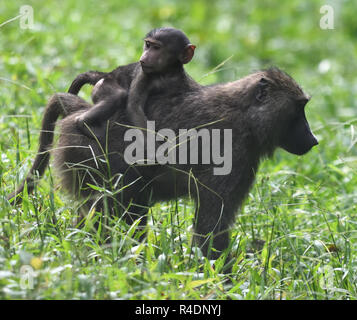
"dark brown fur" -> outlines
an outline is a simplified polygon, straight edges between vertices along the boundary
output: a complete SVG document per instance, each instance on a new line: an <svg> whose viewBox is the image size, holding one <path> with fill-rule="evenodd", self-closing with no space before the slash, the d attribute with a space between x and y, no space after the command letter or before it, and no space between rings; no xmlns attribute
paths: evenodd
<svg viewBox="0 0 357 320"><path fill-rule="evenodd" d="M276 68L267 70L255 73L235 82L198 88L189 92L180 91L176 94L172 92L149 98L147 112L149 118L156 120L156 129L169 128L174 130L195 128L213 122L217 123L206 127L210 129L232 129L233 135L232 157L233 165L231 174L219 176L212 175L213 165L184 165L128 166L122 156L126 145L122 140L126 128L113 122L109 128L108 155L110 169L97 159L103 158L103 149L90 139L80 134L74 124L76 114L66 117L61 123L61 133L55 159L56 166L61 174L63 187L75 196L90 197L93 204L99 195L96 191L87 187L87 183L110 187L106 179L123 174L122 184L132 184L115 198L108 199L114 215L124 211L128 222L141 216L144 225L147 210L154 202L192 194L197 203L197 209L195 221L195 240L207 256L210 242L216 251L211 254L214 258L229 245L228 233L236 212L251 187L261 159L267 156L271 156L276 148L282 147L296 154L305 154L318 142L310 130L304 114L304 107L309 99L293 79ZM70 104L83 105L83 100L78 97L59 93L58 97ZM123 123L127 121L125 114L118 114L117 123ZM98 201L96 209L103 210L102 202ZM88 168L94 168L90 174ZM93 160L93 154L98 158Z"/></svg>
<svg viewBox="0 0 357 320"><path fill-rule="evenodd" d="M86 83L94 84L97 80L102 79L96 83L92 93L92 99L95 105L91 108L77 117L76 123L81 132L92 138L97 137L102 142L106 132L106 122L111 117L119 110L123 113L126 105L126 110L128 117L128 124L141 128L145 128L147 119L144 109L148 97L153 91L160 92L168 90L166 89L176 87L178 83L185 82L189 79L187 75L184 71L183 64L190 62L194 54L195 46L190 43L188 38L182 31L172 28L158 28L150 31L145 37L145 43L142 56L139 63L135 65L133 72L128 72L123 80L123 75L122 68L118 68L107 74L102 72L91 71L80 75L75 79L68 92L76 94L82 85ZM129 90L126 86L130 84Z"/></svg>
<svg viewBox="0 0 357 320"><path fill-rule="evenodd" d="M200 87L184 70L180 61L177 66L172 64L173 70L164 70L174 83L170 82L170 87L165 84L165 80L161 81L159 75L147 75L148 79L140 80L144 74L139 61L128 65L118 67L111 72L89 71L78 75L72 83L68 91L70 95L56 95L51 98L45 111L42 123L38 153L28 175L15 192L9 195L8 199L14 203L20 203L22 198L17 196L22 193L26 182L29 194L33 191L36 177L41 178L48 164L50 156L48 150L52 148L53 136L53 131L58 118L72 114L79 109L83 111L77 114L76 123L79 128L79 134L84 134L91 138L95 136L103 138L106 128L106 120L113 116L116 111L126 116L126 123L141 126L146 118L143 108L149 93L156 97L163 89L167 92L189 92ZM160 39L174 51L175 55L179 55L178 46L183 47L190 42L181 31L171 28L161 28L150 31L145 37ZM92 94L93 106L82 100L77 103L67 102L75 100L72 96L78 94L82 86L86 84L96 85L101 78L105 81L99 86L95 86ZM131 112L125 112L125 108L129 90L135 99L130 105L138 105L136 109ZM155 82L154 88L147 83L152 80L160 80ZM145 60L147 64L156 62L155 61ZM94 122L98 128L91 126ZM161 39L166 35L168 39ZM137 97L140 93L144 97ZM131 83L135 82L134 89ZM91 128L87 127L84 122ZM103 144L104 140L100 139Z"/></svg>
<svg viewBox="0 0 357 320"><path fill-rule="evenodd" d="M156 129L169 128L174 130L195 128L207 124L207 129L232 129L233 136L232 155L233 160L231 174L216 176L212 174L213 165L182 165L128 166L122 155L127 144L123 140L126 127L119 124L127 122L126 113L121 114L110 124L107 149L79 132L75 124L75 118L91 106L82 99L72 94L56 94L50 101L45 112L41 137L40 151L46 151L37 156L30 173L38 171L42 174L48 163L48 149L52 144L55 120L66 110L68 115L61 122L61 132L55 154L55 164L61 176L62 186L75 197L89 198L89 206L98 200L96 208L100 211L104 210L103 201L98 192L87 185L90 184L99 185L109 189L113 187L113 182L122 175L120 186L132 184L116 196L107 199L111 213L123 215L128 223L142 216L141 225L145 225L147 209L155 202L191 194L196 201L197 207L195 222L195 241L202 249L205 255L209 255L210 242L215 250L210 256L214 258L228 246L229 227L233 223L235 214L252 185L260 160L267 156L271 156L276 148L281 147L295 154L305 154L318 142L310 130L305 117L304 108L309 99L292 78L274 67L268 70L255 73L235 82L205 87L194 86L185 91L185 87L158 95L154 95L149 98L147 108L148 118L156 120ZM99 159L104 159L106 154L110 166ZM33 182L30 174L29 184Z"/></svg>
<svg viewBox="0 0 357 320"><path fill-rule="evenodd" d="M75 104L71 103L75 96L71 94L67 94L63 101L58 99L59 96L55 95L50 99L44 113L39 140L39 148L36 157L30 170L25 179L16 190L7 197L9 201L15 204L21 203L22 199L18 196L23 192L25 184L27 184L27 192L31 194L34 189L37 178L41 178L45 171L49 163L50 155L50 151L52 146L57 118L72 114L79 110L85 110L89 105L83 100Z"/></svg>

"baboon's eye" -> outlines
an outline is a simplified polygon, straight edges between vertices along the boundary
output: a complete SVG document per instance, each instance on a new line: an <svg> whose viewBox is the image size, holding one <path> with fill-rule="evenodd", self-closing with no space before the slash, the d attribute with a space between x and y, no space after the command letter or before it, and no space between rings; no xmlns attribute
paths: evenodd
<svg viewBox="0 0 357 320"><path fill-rule="evenodd" d="M256 98L259 102L263 102L267 95L268 87L268 80L264 78L261 78L258 83L257 87Z"/></svg>

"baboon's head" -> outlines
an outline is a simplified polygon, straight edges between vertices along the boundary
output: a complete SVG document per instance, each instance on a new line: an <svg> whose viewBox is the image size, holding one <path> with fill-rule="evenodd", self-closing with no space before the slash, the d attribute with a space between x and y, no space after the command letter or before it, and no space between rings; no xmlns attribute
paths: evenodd
<svg viewBox="0 0 357 320"><path fill-rule="evenodd" d="M319 143L311 131L305 115L305 107L310 99L296 82L290 76L276 68L271 68L256 74L256 81L254 87L252 99L255 99L253 108L250 107L251 117L258 128L260 145L268 145L268 150L272 151L276 147L280 147L289 152L298 155L302 155L308 152L314 146Z"/></svg>

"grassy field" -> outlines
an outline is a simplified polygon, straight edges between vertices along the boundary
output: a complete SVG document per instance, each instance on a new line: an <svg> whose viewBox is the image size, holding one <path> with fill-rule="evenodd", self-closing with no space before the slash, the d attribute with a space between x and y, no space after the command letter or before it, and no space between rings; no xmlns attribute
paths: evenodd
<svg viewBox="0 0 357 320"><path fill-rule="evenodd" d="M101 1L68 0L59 2L39 0L25 1L33 10L33 27L25 30L18 15L23 2L16 0L0 4L0 131L0 299L357 299L357 293L357 173L357 78L356 5L353 0L337 1L228 1L143 1L139 0ZM171 202L158 204L150 210L147 242L139 243L133 237L135 226L125 230L115 218L109 221L113 242L102 246L100 230L96 233L89 226L81 229L74 227L72 221L77 216L79 203L70 199L59 189L55 173L49 169L33 195L24 195L23 205L13 207L5 199L27 172L36 153L41 120L47 100L55 92L64 92L77 74L90 69L110 70L119 65L137 61L140 55L143 37L148 30L160 26L173 26L184 30L197 47L195 57L186 69L194 79L204 84L235 80L255 70L275 65L292 75L312 97L307 109L307 116L320 144L305 156L297 157L278 149L273 158L262 163L254 186L232 229L232 250L235 261L231 274L222 274L222 260L207 261L190 245L194 209L191 201L179 199ZM320 29L320 7L330 4L334 10L334 29ZM89 99L90 87L80 95Z"/></svg>

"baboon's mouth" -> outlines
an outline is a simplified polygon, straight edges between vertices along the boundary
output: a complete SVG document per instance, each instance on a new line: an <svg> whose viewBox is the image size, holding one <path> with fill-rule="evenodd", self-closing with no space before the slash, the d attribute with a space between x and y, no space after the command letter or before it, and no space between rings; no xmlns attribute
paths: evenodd
<svg viewBox="0 0 357 320"><path fill-rule="evenodd" d="M154 68L152 66L148 66L142 65L142 69L145 73L149 73L154 71Z"/></svg>

